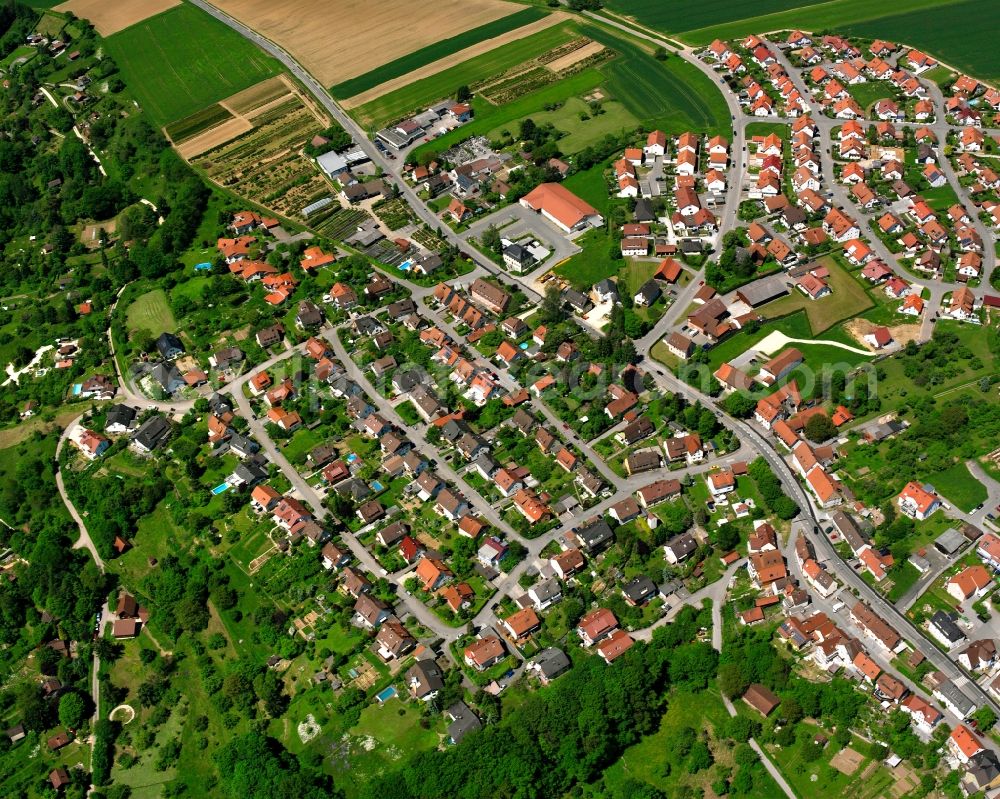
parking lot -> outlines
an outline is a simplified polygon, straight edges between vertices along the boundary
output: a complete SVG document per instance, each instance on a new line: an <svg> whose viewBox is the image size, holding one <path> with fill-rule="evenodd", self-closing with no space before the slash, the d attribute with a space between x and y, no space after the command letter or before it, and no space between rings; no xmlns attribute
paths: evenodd
<svg viewBox="0 0 1000 799"><path fill-rule="evenodd" d="M544 264L550 268L582 250L558 229L541 216L518 204L503 208L476 221L463 236L466 240L470 237L479 238L487 227L493 225L498 228L502 237L514 240L518 240L529 237L536 239L552 253Z"/></svg>

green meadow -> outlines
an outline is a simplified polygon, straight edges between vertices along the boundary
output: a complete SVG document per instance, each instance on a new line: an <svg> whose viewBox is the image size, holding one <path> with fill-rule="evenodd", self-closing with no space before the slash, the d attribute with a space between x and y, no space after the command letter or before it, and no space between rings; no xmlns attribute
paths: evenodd
<svg viewBox="0 0 1000 799"><path fill-rule="evenodd" d="M280 72L280 64L233 30L193 6L183 4L130 27L107 38L105 42L108 51L118 64L127 84L151 119L161 126L188 116L214 103Z"/></svg>

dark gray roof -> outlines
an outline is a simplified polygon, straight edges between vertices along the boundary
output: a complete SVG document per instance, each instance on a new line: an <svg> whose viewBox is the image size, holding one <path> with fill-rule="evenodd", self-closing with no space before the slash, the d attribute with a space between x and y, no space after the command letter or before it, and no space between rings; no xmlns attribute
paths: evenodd
<svg viewBox="0 0 1000 799"><path fill-rule="evenodd" d="M229 442L230 449L244 453L249 454L256 452L260 449L259 444L251 438L236 432L232 432Z"/></svg>
<svg viewBox="0 0 1000 799"><path fill-rule="evenodd" d="M251 462L239 464L234 471L234 475L247 484L253 484L267 478L268 472L260 466Z"/></svg>
<svg viewBox="0 0 1000 799"><path fill-rule="evenodd" d="M595 549L606 543L614 538L614 534L609 524L601 518L588 524L576 530L576 536L587 549Z"/></svg>
<svg viewBox="0 0 1000 799"><path fill-rule="evenodd" d="M636 202L634 215L637 222L650 222L655 221L655 215L649 202L644 198L639 198Z"/></svg>
<svg viewBox="0 0 1000 799"><path fill-rule="evenodd" d="M458 702L447 709L447 714L452 720L448 727L448 735L453 743L458 744L467 735L480 729L482 725L478 717L464 702Z"/></svg>
<svg viewBox="0 0 1000 799"><path fill-rule="evenodd" d="M931 618L930 622L945 638L953 644L965 639L965 635L955 622L955 616L939 609Z"/></svg>
<svg viewBox="0 0 1000 799"><path fill-rule="evenodd" d="M632 601L637 603L642 602L650 596L656 593L657 589L652 580L648 577L642 575L635 578L623 586L622 590L625 596Z"/></svg>
<svg viewBox="0 0 1000 799"><path fill-rule="evenodd" d="M165 362L154 365L150 373L152 377L162 388L166 393L171 393L184 385L184 380L177 368L171 363Z"/></svg>
<svg viewBox="0 0 1000 799"><path fill-rule="evenodd" d="M164 332L157 338L155 345L157 350L163 358L167 358L171 357L178 352L184 352L184 346L178 337L172 333Z"/></svg>
<svg viewBox="0 0 1000 799"><path fill-rule="evenodd" d="M553 577L542 581L532 586L531 590L539 602L547 602L552 600L561 595L561 585L557 579Z"/></svg>
<svg viewBox="0 0 1000 799"><path fill-rule="evenodd" d="M697 547L697 543L693 537L688 533L683 533L668 541L666 545L677 556L686 556L693 552Z"/></svg>
<svg viewBox="0 0 1000 799"><path fill-rule="evenodd" d="M546 679L552 679L568 670L570 667L571 663L567 655L557 648L549 648L542 651L534 658L534 662Z"/></svg>
<svg viewBox="0 0 1000 799"><path fill-rule="evenodd" d="M442 670L434 660L430 659L417 660L407 672L407 680L416 683L415 693L419 698L440 689L444 686Z"/></svg>
<svg viewBox="0 0 1000 799"><path fill-rule="evenodd" d="M164 417L156 415L146 420L133 435L133 440L148 450L153 450L160 446L166 441L169 436L171 431L169 423Z"/></svg>
<svg viewBox="0 0 1000 799"><path fill-rule="evenodd" d="M137 415L137 410L129 406L122 404L115 404L108 409L106 413L106 427L113 425L121 425L125 427L129 427L135 419Z"/></svg>

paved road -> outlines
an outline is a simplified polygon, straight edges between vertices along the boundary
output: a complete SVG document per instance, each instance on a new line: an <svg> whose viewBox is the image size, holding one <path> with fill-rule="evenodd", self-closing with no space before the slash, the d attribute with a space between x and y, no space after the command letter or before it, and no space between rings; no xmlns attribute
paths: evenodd
<svg viewBox="0 0 1000 799"><path fill-rule="evenodd" d="M80 531L80 537L72 546L76 549L87 549L101 572L105 572L105 564L100 556L83 520L69 497L65 487L61 470L58 465L61 452L68 439L72 430L83 421L83 414L68 424L62 433L58 442L55 455L56 465L56 485L64 504Z"/></svg>
<svg viewBox="0 0 1000 799"><path fill-rule="evenodd" d="M299 80L329 114L347 131L375 165L382 168L385 173L396 177L400 193L421 220L435 229L440 229L448 242L466 252L480 268L494 275L502 277L506 274L487 257L469 245L451 229L421 201L415 190L399 177L403 164L400 159L389 160L377 149L364 130L335 103L325 88L286 51L278 45L204 0L191 0L192 3L250 40L277 59ZM541 298L525 286L524 290L533 301Z"/></svg>
<svg viewBox="0 0 1000 799"><path fill-rule="evenodd" d="M760 455L764 457L786 492L800 508L800 514L795 521L811 540L821 561L827 564L836 579L873 608L876 613L891 624L904 638L921 651L936 668L971 694L972 698L1000 713L1000 708L987 693L974 683L967 685L968 679L959 666L933 644L922 630L918 628L901 612L866 582L840 558L829 539L821 531L820 519L826 515L817 510L790 467L756 429L749 424L720 414L721 420ZM711 408L713 399L667 373L656 373L655 378L662 387L680 394L692 402L698 401Z"/></svg>
<svg viewBox="0 0 1000 799"><path fill-rule="evenodd" d="M803 509L795 525L807 531L821 558L838 580L867 602L925 654L932 664L960 684L969 683L955 663L924 638L924 634L840 560L826 536L815 534L822 512L816 510L792 471L759 432L743 422L719 415L721 420L737 434L744 445L765 458L789 494ZM286 51L202 0L191 1L279 59L347 131L351 133L376 165L397 177L401 164L384 159L365 134L331 99L325 90ZM445 239L469 253L480 270L507 282L508 275L443 225L404 182L400 181L400 192L424 223L444 228ZM717 74L687 49L678 49L673 43L624 23L598 17L603 22L664 47L693 64L715 82ZM259 426L255 432L267 450L308 502L319 512L323 509L314 492L276 451ZM516 579L549 541L579 521L572 520L543 537L527 542L529 558L499 583L502 592L512 589ZM655 378L661 387L712 408L712 399L668 374L656 373ZM735 123L739 119L730 151L742 167L745 120L731 92L723 92ZM817 115L822 139L821 153L825 175L832 180L833 170L831 129L841 123ZM456 630L444 627L420 602L404 602L420 621L446 638L455 636ZM739 180L730 180L722 216L724 230L734 226L739 197ZM347 540L359 561L375 574L382 572L370 554L348 535ZM587 513L600 513L628 494L623 487ZM976 699L997 709L995 704L978 686L966 684L962 687ZM835 198L846 208L854 207L842 186L833 189ZM872 237L873 248L891 264L895 259ZM370 398L381 406L380 399L363 376L358 382L369 389ZM461 488L463 483L458 476L441 467L442 474ZM340 347L338 354L347 369L353 364ZM247 412L239 390L233 392L243 413ZM396 419L394 410L383 409L388 419ZM946 133L949 126L939 123L934 129ZM675 305L679 314L687 304L679 300ZM786 792L792 795L779 775L775 777ZM414 297L426 296L427 292L414 290ZM702 465L689 471L703 471L711 465ZM530 298L537 299L537 294L524 287ZM993 253L983 259L993 266ZM802 80L795 70L788 69L795 79ZM484 611L479 617L491 618L491 611ZM925 281L910 279L914 284L927 285ZM992 235L986 235L983 242L992 242ZM340 345L335 336L331 340L336 348ZM939 283L928 288L941 291ZM641 351L654 340L651 336Z"/></svg>

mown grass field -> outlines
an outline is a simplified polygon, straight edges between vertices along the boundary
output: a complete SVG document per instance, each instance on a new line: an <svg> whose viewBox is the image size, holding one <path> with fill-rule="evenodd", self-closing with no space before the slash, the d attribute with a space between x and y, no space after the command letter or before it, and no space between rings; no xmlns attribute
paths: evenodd
<svg viewBox="0 0 1000 799"><path fill-rule="evenodd" d="M176 327L176 321L170 308L165 292L161 289L155 289L138 297L127 309L127 324L130 331L146 329L155 337L164 332L174 332Z"/></svg>
<svg viewBox="0 0 1000 799"><path fill-rule="evenodd" d="M125 80L141 105L157 125L164 125L187 116L278 73L281 65L234 31L193 6L183 4L106 38L105 44L109 53L118 64Z"/></svg>
<svg viewBox="0 0 1000 799"><path fill-rule="evenodd" d="M945 499L967 513L980 504L986 501L988 494L986 489L979 481L974 478L965 463L958 463L945 470L927 474L925 477Z"/></svg>
<svg viewBox="0 0 1000 799"><path fill-rule="evenodd" d="M827 281L832 290L832 294L813 301L797 289L793 289L790 294L762 307L761 313L769 318L784 316L799 310L804 310L814 334L819 334L841 321L856 316L875 305L863 285L831 258L824 258L819 261L831 271Z"/></svg>
<svg viewBox="0 0 1000 799"><path fill-rule="evenodd" d="M364 125L378 127L416 109L429 105L443 97L453 94L459 86L472 84L498 74L540 55L579 36L579 28L571 22L549 28L527 37L504 45L460 64L386 94L353 110L352 115Z"/></svg>
<svg viewBox="0 0 1000 799"><path fill-rule="evenodd" d="M363 74L337 84L329 90L336 99L348 98L438 60L463 49L514 30L542 18L546 14L538 8L528 8L419 49Z"/></svg>
<svg viewBox="0 0 1000 799"><path fill-rule="evenodd" d="M566 152L577 152L595 140L609 134L616 134L624 130L633 129L639 124L639 120L619 101L611 100L602 104L603 114L592 115L588 104L578 97L570 97L560 109L532 114L532 119L539 125L551 124L566 135L559 140L559 147ZM487 134L491 138L499 138L507 127L506 123L495 127Z"/></svg>

